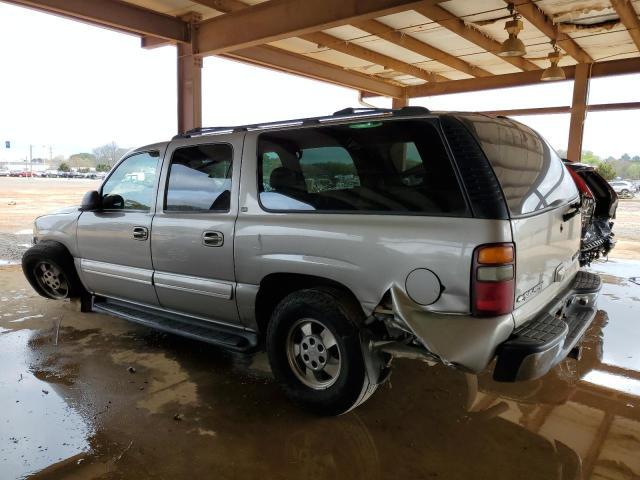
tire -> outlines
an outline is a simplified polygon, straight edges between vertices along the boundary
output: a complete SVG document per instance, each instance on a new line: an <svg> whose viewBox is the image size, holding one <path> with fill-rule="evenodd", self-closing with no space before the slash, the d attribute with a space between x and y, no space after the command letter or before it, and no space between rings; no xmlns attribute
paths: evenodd
<svg viewBox="0 0 640 480"><path fill-rule="evenodd" d="M285 393L293 402L314 413L322 415L339 415L347 412L367 400L377 388L377 384L369 378L361 343L359 325L365 317L359 306L338 289L322 287L297 291L284 298L274 310L267 331L266 347L272 371ZM305 343L311 356L308 362L318 361L318 369L323 358L326 362L323 370L315 371L302 359ZM311 369L311 377L302 374L306 369L307 375ZM311 334L309 335L307 324L311 324ZM296 341L300 353L296 357ZM336 358L339 368L335 367ZM333 346L330 334L335 342Z"/></svg>
<svg viewBox="0 0 640 480"><path fill-rule="evenodd" d="M56 242L44 241L29 248L22 257L22 267L24 275L37 293L46 298L61 300L67 298L86 298L88 294L81 283L74 265L72 257L63 245ZM60 288L53 288L60 284Z"/></svg>

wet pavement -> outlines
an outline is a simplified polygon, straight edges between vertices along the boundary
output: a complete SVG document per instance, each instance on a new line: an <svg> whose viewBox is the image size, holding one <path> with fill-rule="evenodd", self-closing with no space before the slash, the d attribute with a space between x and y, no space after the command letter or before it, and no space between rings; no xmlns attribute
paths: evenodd
<svg viewBox="0 0 640 480"><path fill-rule="evenodd" d="M97 478L339 479L440 478L640 479L640 286L628 279L640 276L640 261L621 261L595 265L606 283L599 301L600 312L585 339L582 360L566 360L541 380L516 384L493 383L489 372L476 376L412 360L395 360L392 379L356 411L337 418L317 418L304 413L289 404L271 378L264 354L250 357L227 354L207 345L164 334L103 315L80 313L74 304L43 300L30 289L17 266L0 266L0 478L92 479Z"/></svg>

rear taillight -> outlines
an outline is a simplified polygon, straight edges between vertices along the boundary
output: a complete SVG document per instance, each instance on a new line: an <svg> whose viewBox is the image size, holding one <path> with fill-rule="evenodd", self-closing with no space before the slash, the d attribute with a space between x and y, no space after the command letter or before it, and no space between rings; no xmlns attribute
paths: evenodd
<svg viewBox="0 0 640 480"><path fill-rule="evenodd" d="M570 168L566 167L573 179L580 193L581 201L582 227L584 230L590 225L592 216L595 208L595 199L590 189L583 178Z"/></svg>
<svg viewBox="0 0 640 480"><path fill-rule="evenodd" d="M471 292L472 312L474 316L495 316L513 312L515 285L515 246L511 243L502 243L500 244L488 244L477 247L474 251L471 275Z"/></svg>

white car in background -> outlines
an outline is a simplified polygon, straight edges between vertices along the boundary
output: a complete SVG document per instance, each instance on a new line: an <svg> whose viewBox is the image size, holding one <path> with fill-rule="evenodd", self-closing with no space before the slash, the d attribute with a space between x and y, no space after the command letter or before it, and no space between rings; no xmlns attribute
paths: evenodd
<svg viewBox="0 0 640 480"><path fill-rule="evenodd" d="M623 180L613 181L609 182L611 186L618 195L623 198L632 198L636 191L635 185L631 182Z"/></svg>

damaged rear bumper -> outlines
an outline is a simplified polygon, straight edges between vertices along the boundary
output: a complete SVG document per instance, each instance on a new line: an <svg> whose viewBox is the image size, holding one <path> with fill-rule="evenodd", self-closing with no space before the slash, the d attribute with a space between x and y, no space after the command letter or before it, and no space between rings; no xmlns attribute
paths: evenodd
<svg viewBox="0 0 640 480"><path fill-rule="evenodd" d="M495 380L507 382L530 380L541 377L557 364L566 358L579 342L595 317L596 311L595 305L601 285L600 277L596 274L580 271L576 275L570 287L552 302L549 308L542 314L518 328L497 350L497 360L493 375Z"/></svg>

